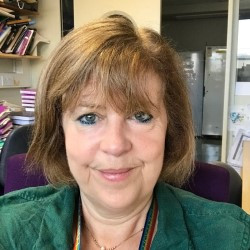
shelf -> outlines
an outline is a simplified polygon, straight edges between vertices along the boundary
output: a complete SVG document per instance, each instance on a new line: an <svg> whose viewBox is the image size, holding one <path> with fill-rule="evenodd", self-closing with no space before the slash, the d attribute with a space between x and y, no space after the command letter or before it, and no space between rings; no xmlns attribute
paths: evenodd
<svg viewBox="0 0 250 250"><path fill-rule="evenodd" d="M0 86L0 89L11 89L26 88L30 88L30 86L24 85L14 85L10 86Z"/></svg>
<svg viewBox="0 0 250 250"><path fill-rule="evenodd" d="M31 16L38 15L39 13L35 11L32 11L24 9L20 9L17 7L10 4L5 4L7 3L0 2L0 7L2 7L10 9L14 11L14 14L16 14L20 16Z"/></svg>
<svg viewBox="0 0 250 250"><path fill-rule="evenodd" d="M36 56L28 55L22 56L14 54L8 54L0 53L0 59L39 59L42 57L40 56Z"/></svg>

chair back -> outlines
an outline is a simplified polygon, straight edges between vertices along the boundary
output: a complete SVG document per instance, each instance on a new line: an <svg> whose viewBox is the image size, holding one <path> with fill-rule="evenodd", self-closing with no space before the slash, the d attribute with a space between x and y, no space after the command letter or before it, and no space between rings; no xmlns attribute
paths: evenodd
<svg viewBox="0 0 250 250"><path fill-rule="evenodd" d="M7 163L6 166L7 166L5 178L4 193L4 194L17 190L29 187L42 186L47 184L48 183L43 174L41 173L28 173L25 168L26 168L29 163L27 159L26 160L26 155L25 153L23 154L17 154L12 156L7 159Z"/></svg>
<svg viewBox="0 0 250 250"><path fill-rule="evenodd" d="M5 173L7 161L7 159L13 155L22 153L26 153L28 150L30 137L31 133L32 125L26 125L24 126L18 127L14 129L13 130L7 138L2 149L2 151L0 161L0 185L4 186L5 178Z"/></svg>
<svg viewBox="0 0 250 250"><path fill-rule="evenodd" d="M189 180L182 188L195 194L202 197L215 201L231 203L241 206L242 182L240 175L229 165L224 163L218 162L213 163L195 162L195 170L193 174Z"/></svg>
<svg viewBox="0 0 250 250"><path fill-rule="evenodd" d="M196 167L194 172L190 179L182 188L202 197L216 201L232 203L241 206L242 182L241 178L237 172L230 166L226 164L218 162L214 163L215 164L200 162L195 162ZM32 125L27 125L14 129L7 139L2 150L2 154L0 164L0 184L4 189L4 193L23 188L33 186L38 186L48 184L42 173L28 174L24 169L26 164L28 164L25 153L28 151L29 143L31 133Z"/></svg>

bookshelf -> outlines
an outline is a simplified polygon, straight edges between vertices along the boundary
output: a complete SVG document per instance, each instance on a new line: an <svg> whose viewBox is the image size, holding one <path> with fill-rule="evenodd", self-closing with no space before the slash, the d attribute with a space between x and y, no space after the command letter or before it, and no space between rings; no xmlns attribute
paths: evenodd
<svg viewBox="0 0 250 250"><path fill-rule="evenodd" d="M8 55L4 55L0 54L0 76L3 75L12 77L16 80L21 84L16 87L14 83L10 85L8 84L3 84L0 89L0 100L2 99L17 105L21 105L20 92L20 86L27 87L36 88L39 81L40 74L43 68L46 63L48 58L51 53L57 46L61 39L61 22L60 1L43 0L39 1L38 12L19 11L21 18L29 18L34 19L36 23L35 26L39 34L50 41L50 44L41 43L38 48L38 57L12 57L8 58ZM3 6L2 2L0 6ZM54 25L47 25L52 24Z"/></svg>
<svg viewBox="0 0 250 250"><path fill-rule="evenodd" d="M12 5L1 2L0 3L0 7L1 7L13 10L14 12L20 16L35 16L40 14L37 12L23 9L19 9L19 8Z"/></svg>
<svg viewBox="0 0 250 250"><path fill-rule="evenodd" d="M17 89L24 88L28 88L31 86L23 85L15 85L11 86L0 86L0 89Z"/></svg>
<svg viewBox="0 0 250 250"><path fill-rule="evenodd" d="M14 54L6 54L2 53L1 55L0 53L0 59L40 59L41 57L42 56L38 56L26 55L22 56Z"/></svg>
<svg viewBox="0 0 250 250"><path fill-rule="evenodd" d="M13 84L9 85L5 82L0 85L0 99L5 99L15 104L20 105L19 90L21 88L26 88L31 86L31 80L32 82L31 74L32 66L31 61L35 60L37 64L42 57L35 55L21 55L10 53L6 53L0 52L0 78L2 74L3 75L8 77L14 81ZM6 8L14 11L11 13L22 19L26 19L32 17L32 19L36 19L39 17L39 13L37 11L33 11L25 9L20 9L16 6L2 2L0 2L0 7ZM7 68L2 66L8 65ZM18 84L15 83L17 80ZM13 19L8 19L11 20Z"/></svg>
<svg viewBox="0 0 250 250"><path fill-rule="evenodd" d="M34 24L29 17L38 15L38 12L24 9L20 9L14 5L0 2L0 7L1 7L14 11L10 13L16 16L11 18L6 21L1 21L2 25L1 29L2 33L2 41L6 41L1 44L1 51L0 58L8 58L12 59L16 58L21 55L20 59L21 58L25 58L22 56L25 54L29 55L34 53L34 46L31 52L25 52L24 48L28 47L28 44L32 43L29 42L34 40L34 36L36 36L36 30L31 26ZM20 18L24 22L19 22L20 16L25 18ZM28 58L32 59L35 57L25 57ZM8 24L8 21L13 22ZM3 35L7 33L9 35ZM14 46L16 47L14 51ZM32 48L32 46L28 48ZM14 20L17 19L17 21Z"/></svg>

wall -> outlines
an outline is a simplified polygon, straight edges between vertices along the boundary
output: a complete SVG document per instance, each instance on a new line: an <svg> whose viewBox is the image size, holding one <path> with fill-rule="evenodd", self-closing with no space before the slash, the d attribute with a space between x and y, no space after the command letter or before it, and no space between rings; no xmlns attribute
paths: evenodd
<svg viewBox="0 0 250 250"><path fill-rule="evenodd" d="M75 27L78 27L83 24L95 19L99 18L108 12L118 11L127 13L137 24L138 26L142 26L149 27L159 32L160 32L161 8L161 0L136 0L138 1L130 0L111 0L107 1L101 0L74 0L74 17Z"/></svg>
<svg viewBox="0 0 250 250"><path fill-rule="evenodd" d="M202 50L205 51L205 45L216 46L226 46L227 32L227 18L223 17L219 18L206 18L202 19L182 20L162 20L162 35L166 37L172 41L177 50L182 51L198 51Z"/></svg>
<svg viewBox="0 0 250 250"><path fill-rule="evenodd" d="M50 44L41 44L38 49L38 53L42 56L42 59L35 61L31 61L31 70L32 74L31 75L32 86L36 88L40 73L49 56L58 43L60 42L61 38L61 28L60 5L60 0L43 0L39 2L39 14L36 18L36 27L39 34L43 36L47 39L50 40Z"/></svg>
<svg viewBox="0 0 250 250"><path fill-rule="evenodd" d="M228 0L212 1L183 1L167 0L162 2L162 34L173 42L178 51L205 51L205 45L216 46L225 46L227 37L227 22Z"/></svg>
<svg viewBox="0 0 250 250"><path fill-rule="evenodd" d="M13 79L16 81L18 85L29 86L31 85L31 80L30 61L26 59L21 60L21 59L16 60L12 59L0 59L0 76L5 76L10 78L8 79L12 79L8 84L9 85L15 85ZM0 88L0 100L5 100L12 103L20 105L21 104L21 100L19 92L19 88L8 88L8 86L5 86Z"/></svg>

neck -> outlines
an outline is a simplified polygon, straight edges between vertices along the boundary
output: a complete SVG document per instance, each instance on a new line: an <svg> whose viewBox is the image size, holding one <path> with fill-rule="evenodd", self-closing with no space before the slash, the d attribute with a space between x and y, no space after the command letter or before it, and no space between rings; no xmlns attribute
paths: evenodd
<svg viewBox="0 0 250 250"><path fill-rule="evenodd" d="M108 246L114 246L118 244L123 241L130 236L138 232L133 238L129 239L127 243L133 243L139 244L141 236L140 230L144 227L145 219L151 203L152 196L147 197L146 199L135 207L131 208L130 207L125 209L116 211L97 207L93 204L82 194L81 195L83 211L84 224L87 226L88 230L84 226L83 240L85 243L88 242L93 245L93 241L91 233L97 241L101 244ZM123 244L125 248L126 244Z"/></svg>

